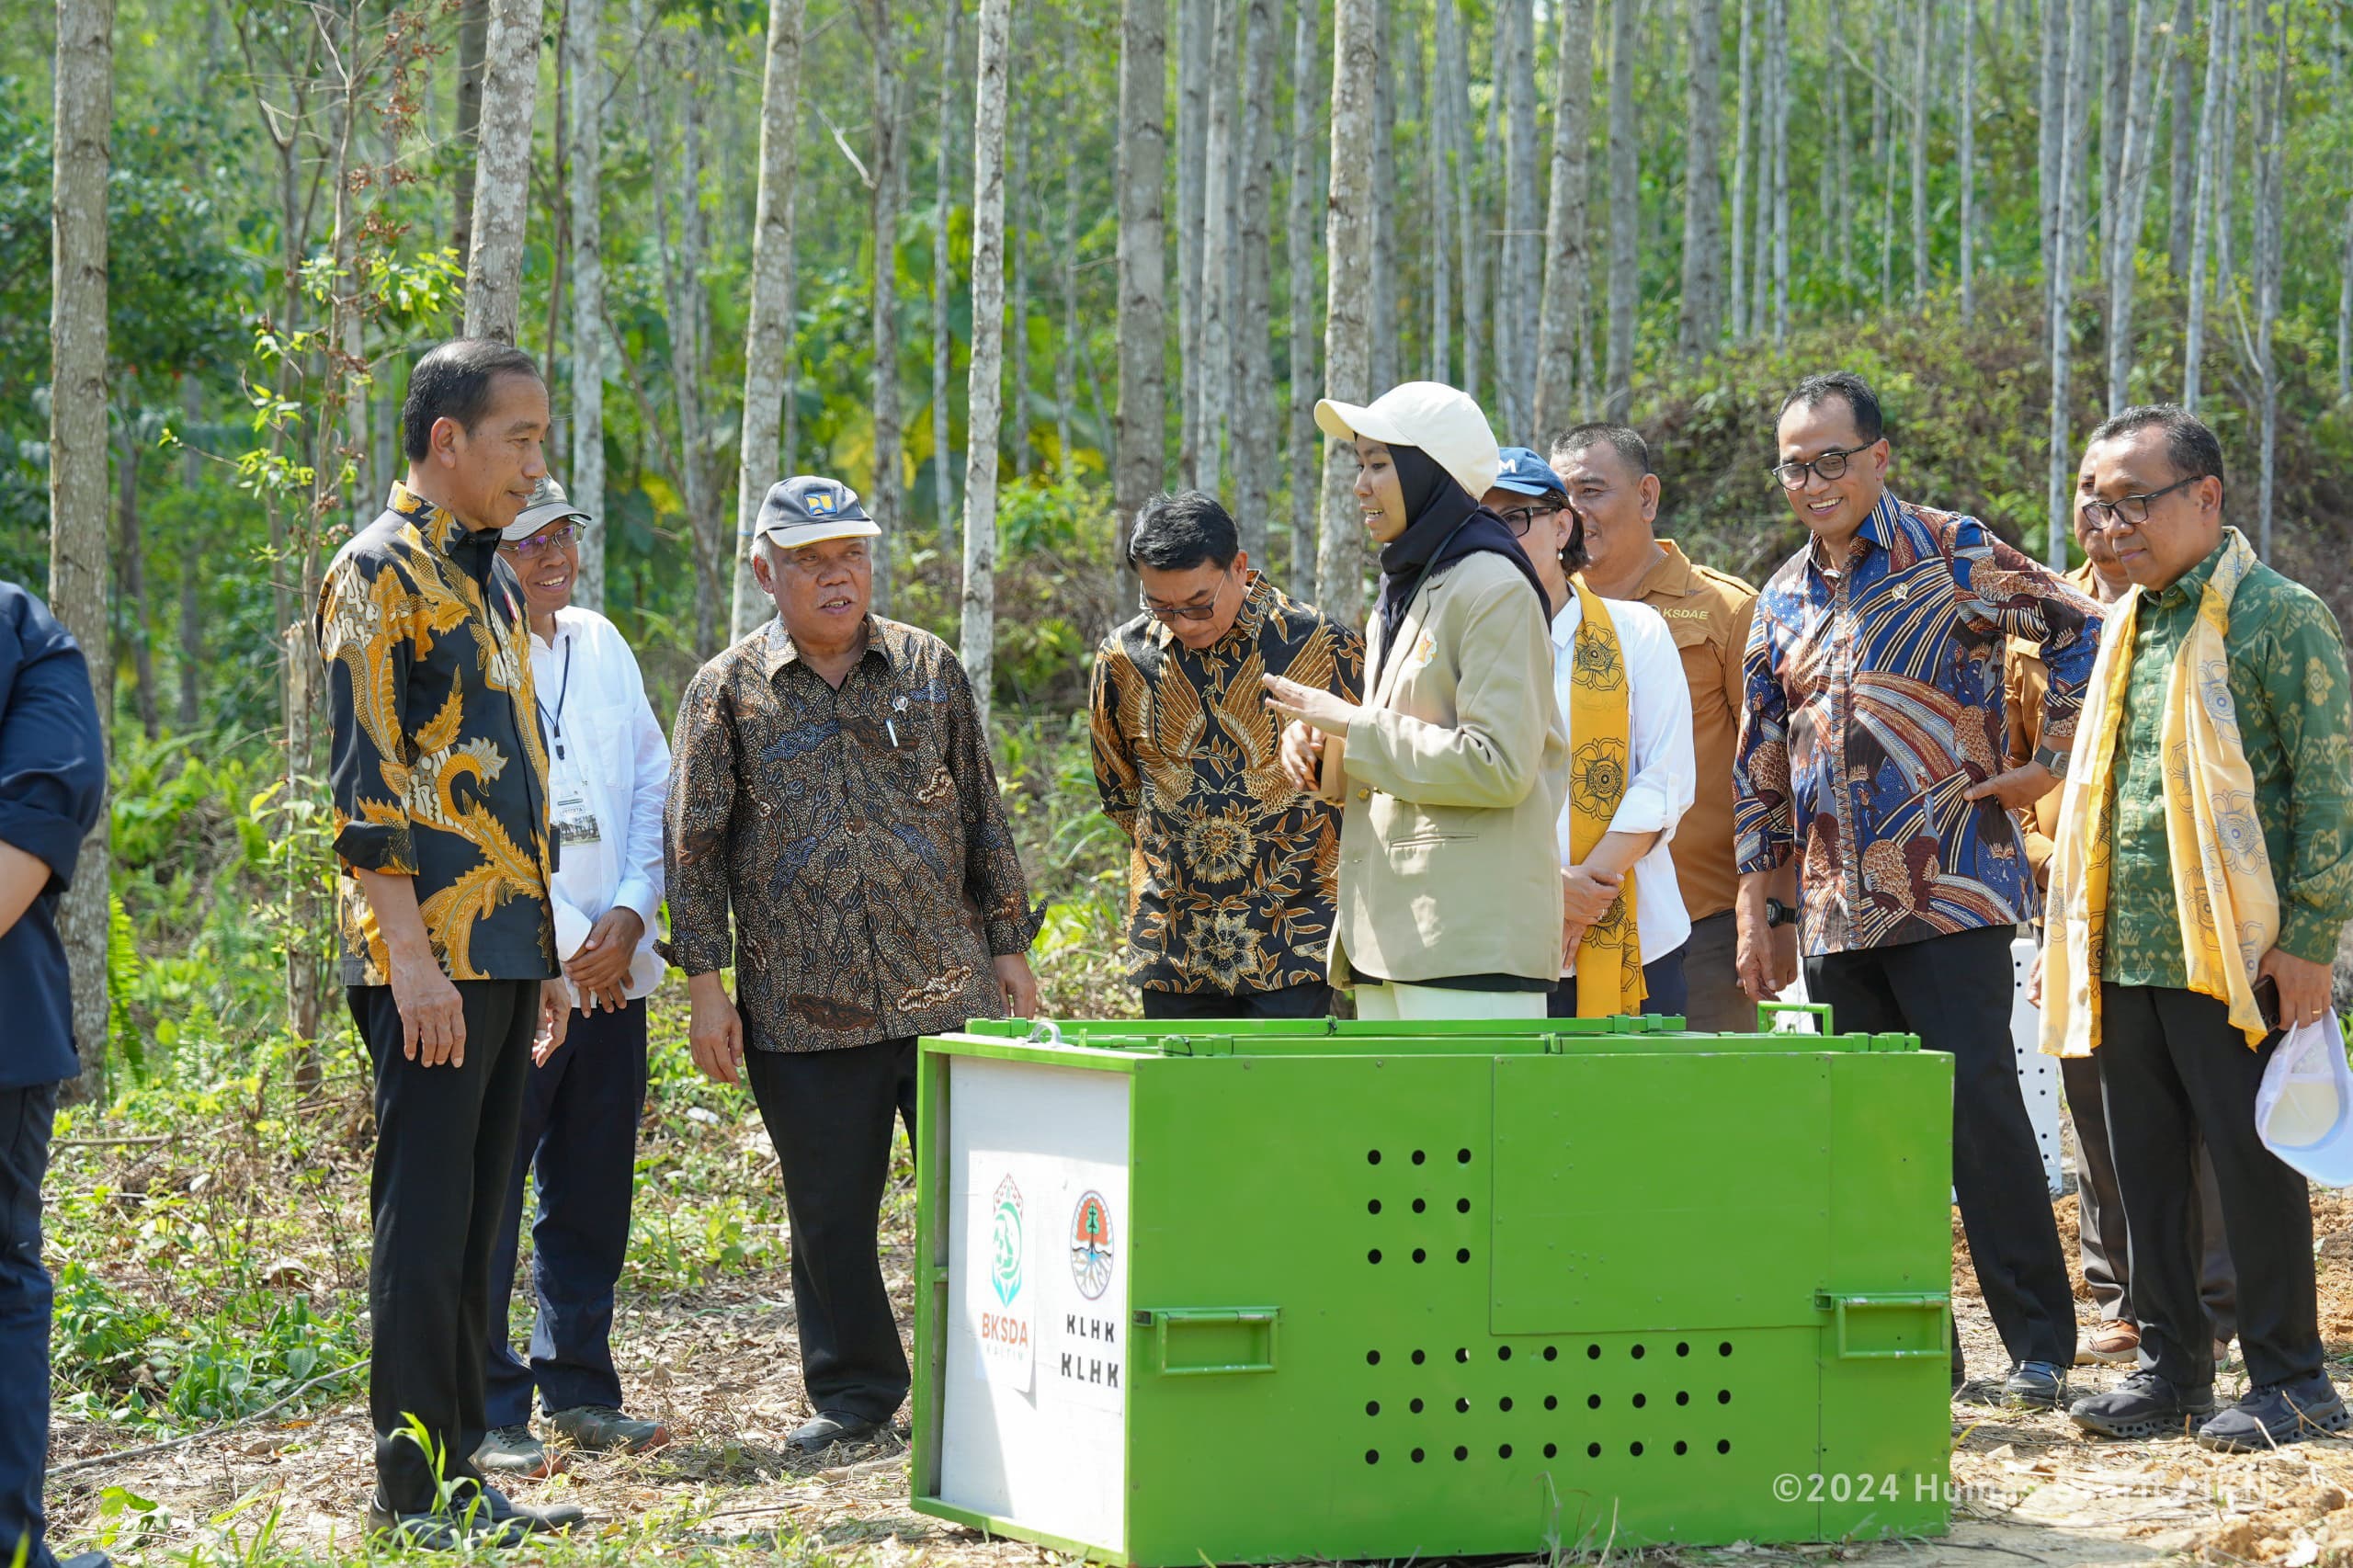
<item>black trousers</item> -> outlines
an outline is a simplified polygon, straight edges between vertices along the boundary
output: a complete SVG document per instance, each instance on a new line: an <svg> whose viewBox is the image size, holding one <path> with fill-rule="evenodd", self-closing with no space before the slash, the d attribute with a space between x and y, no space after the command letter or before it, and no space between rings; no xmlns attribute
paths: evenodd
<svg viewBox="0 0 2353 1568"><path fill-rule="evenodd" d="M531 1066L527 1076L512 1174L489 1267L485 1418L492 1428L529 1423L535 1388L547 1413L594 1405L620 1409L624 1399L609 1346L617 1285L626 1256L633 1194L636 1134L647 1088L648 1028L645 1002L638 998L618 1012L574 1010L564 1044L546 1064ZM537 1310L527 1364L512 1351L507 1332L527 1170L534 1173L538 1214L532 1227L532 1277Z"/></svg>
<svg viewBox="0 0 2353 1568"><path fill-rule="evenodd" d="M1233 993L1213 990L1181 992L1143 989L1140 992L1143 1017L1150 1020L1318 1018L1331 1014L1333 992L1327 983L1313 983L1264 991Z"/></svg>
<svg viewBox="0 0 2353 1568"><path fill-rule="evenodd" d="M2128 1233L2109 1142L2110 1134L2097 1052L2091 1056L2061 1059L2060 1067L2078 1153L2077 1208L2081 1269L2101 1321L2140 1324L2131 1301ZM2235 1274L2230 1258L2212 1162L2201 1141L2198 1153L2198 1200L2193 1210L2192 1250L2200 1258L2200 1294L2211 1338L2224 1342L2236 1336Z"/></svg>
<svg viewBox="0 0 2353 1568"><path fill-rule="evenodd" d="M58 1089L54 1084L0 1089L0 1563L14 1563L22 1549L27 1568L53 1568L55 1559L44 1543L43 1483L47 1459L52 1285L41 1263L41 1183L45 1177Z"/></svg>
<svg viewBox="0 0 2353 1568"><path fill-rule="evenodd" d="M1729 910L1694 921L1691 935L1682 950L1686 990L1685 1016L1690 1029L1702 1032L1749 1032L1757 1028L1758 1005L1742 989L1737 970L1737 942L1734 912Z"/></svg>
<svg viewBox="0 0 2353 1568"><path fill-rule="evenodd" d="M910 1037L850 1048L798 1052L753 1050L745 1053L745 1074L780 1163L788 1210L793 1291L804 1383L812 1409L880 1422L894 1416L909 1392L910 1373L879 1258L879 1210L888 1179L893 1119L904 1119L911 1142L916 1136L916 1046Z"/></svg>
<svg viewBox="0 0 2353 1568"><path fill-rule="evenodd" d="M438 1506L434 1458L410 1434L412 1417L442 1461L441 1480L482 1479L471 1458L485 1435L483 1347L491 1256L511 1176L519 1112L538 1015L540 981L456 982L467 1027L463 1063L426 1067L404 1056L402 1024L389 987L348 987L347 1005L374 1062L378 1138L371 1181L373 1235L369 1278L372 1338L369 1398L380 1498L396 1512L421 1512Z"/></svg>
<svg viewBox="0 0 2353 1568"><path fill-rule="evenodd" d="M1643 965L1646 994L1641 1011L1643 1015L1684 1016L1688 999L1685 973L1686 947L1679 947L1672 952ZM1548 1017L1574 1017L1578 1015L1575 978L1567 976L1555 984L1548 998ZM1693 1028L1700 1028L1696 1022L1686 1018Z"/></svg>
<svg viewBox="0 0 2353 1568"><path fill-rule="evenodd" d="M2102 984L2102 1042L2095 1052L2109 1117L2109 1143L2128 1225L2131 1301L2142 1328L2140 1364L2179 1384L2204 1384L2213 1374L2192 1240L2198 1221L2195 1162L2201 1137L2212 1160L2231 1258L2236 1267L2239 1339L2249 1375L2256 1385L2303 1378L2322 1369L2310 1210L2306 1179L2263 1146L2253 1123L2256 1095L2280 1035L2250 1051L2220 1001L2180 989Z"/></svg>
<svg viewBox="0 0 2353 1568"><path fill-rule="evenodd" d="M2013 927L1991 927L1882 948L1806 958L1807 995L1830 1006L1839 1031L1910 1032L1925 1046L1954 1056L1953 1184L1981 1292L2012 1360L2072 1365L2077 1339L2072 1294L2037 1142L2018 1084L2010 1023L2015 983L2010 955Z"/></svg>

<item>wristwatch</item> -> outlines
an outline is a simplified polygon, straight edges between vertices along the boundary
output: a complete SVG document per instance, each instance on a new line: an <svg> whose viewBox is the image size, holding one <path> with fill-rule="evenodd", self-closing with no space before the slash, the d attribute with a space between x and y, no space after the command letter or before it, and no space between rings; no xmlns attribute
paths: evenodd
<svg viewBox="0 0 2353 1568"><path fill-rule="evenodd" d="M2056 778L2063 779L2066 776L2072 752L2053 749L2048 746L2039 746L2033 755L2032 761L2041 765Z"/></svg>
<svg viewBox="0 0 2353 1568"><path fill-rule="evenodd" d="M1787 925L1794 925L1798 921L1796 909L1778 899L1768 897L1766 902L1766 924L1769 929Z"/></svg>

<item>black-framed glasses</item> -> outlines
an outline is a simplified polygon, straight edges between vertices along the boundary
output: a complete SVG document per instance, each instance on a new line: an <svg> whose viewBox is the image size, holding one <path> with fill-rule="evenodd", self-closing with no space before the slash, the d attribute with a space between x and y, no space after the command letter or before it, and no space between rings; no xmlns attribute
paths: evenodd
<svg viewBox="0 0 2353 1568"><path fill-rule="evenodd" d="M1805 461L1784 461L1768 471L1787 490L1794 492L1805 488L1810 472L1828 483L1842 478L1847 472L1849 459L1870 449L1876 442L1846 449L1830 449Z"/></svg>
<svg viewBox="0 0 2353 1568"><path fill-rule="evenodd" d="M1199 624L1213 619L1227 580L1222 578L1212 591L1211 598L1204 603L1172 607L1156 606L1146 597L1140 594L1139 608L1146 614L1164 623L1173 623L1179 620Z"/></svg>
<svg viewBox="0 0 2353 1568"><path fill-rule="evenodd" d="M2155 491L2123 496L2112 502L2093 497L2079 498L2078 512L2094 528L2103 532L2120 525L2135 528L2146 523L2154 501L2199 482L2205 475L2191 475Z"/></svg>
<svg viewBox="0 0 2353 1568"><path fill-rule="evenodd" d="M1515 538L1524 538L1538 518L1550 516L1565 508L1555 504L1516 507L1500 512L1498 515Z"/></svg>

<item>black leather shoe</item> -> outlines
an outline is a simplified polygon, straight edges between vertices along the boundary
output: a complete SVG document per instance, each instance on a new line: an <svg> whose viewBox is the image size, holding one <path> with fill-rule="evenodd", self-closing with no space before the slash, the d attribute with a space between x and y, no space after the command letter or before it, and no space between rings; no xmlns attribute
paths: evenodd
<svg viewBox="0 0 2353 1568"><path fill-rule="evenodd" d="M366 1533L374 1540L406 1550L434 1552L458 1552L481 1544L501 1549L519 1545L528 1532L518 1526L500 1526L492 1519L487 1506L447 1506L422 1512L402 1512L389 1508L377 1497L371 1499L366 1517Z"/></svg>
<svg viewBox="0 0 2353 1568"><path fill-rule="evenodd" d="M530 1535L565 1532L586 1521L585 1510L578 1505L563 1504L537 1506L517 1505L496 1487L485 1486L482 1488L483 1512L492 1524Z"/></svg>
<svg viewBox="0 0 2353 1568"><path fill-rule="evenodd" d="M2214 1414L2211 1384L2187 1387L2174 1384L2152 1370L2130 1372L2115 1388L2077 1401L2069 1411L2070 1419L2084 1430L2106 1437L2131 1440L2182 1435L2195 1430Z"/></svg>
<svg viewBox="0 0 2353 1568"><path fill-rule="evenodd" d="M2057 1409L2064 1399L2066 1369L2057 1364L2039 1361L2023 1361L2016 1365L2003 1386L2002 1402L2006 1407L2037 1410Z"/></svg>
<svg viewBox="0 0 2353 1568"><path fill-rule="evenodd" d="M2200 1447L2222 1452L2255 1452L2289 1445L2314 1436L2344 1432L2353 1422L2341 1397L2325 1375L2317 1374L2303 1379L2258 1386L2235 1403L2224 1409L2198 1428L2195 1438Z"/></svg>
<svg viewBox="0 0 2353 1568"><path fill-rule="evenodd" d="M788 1448L798 1452L814 1455L835 1444L852 1444L869 1440L882 1430L883 1424L842 1412L824 1412L796 1429L788 1439Z"/></svg>

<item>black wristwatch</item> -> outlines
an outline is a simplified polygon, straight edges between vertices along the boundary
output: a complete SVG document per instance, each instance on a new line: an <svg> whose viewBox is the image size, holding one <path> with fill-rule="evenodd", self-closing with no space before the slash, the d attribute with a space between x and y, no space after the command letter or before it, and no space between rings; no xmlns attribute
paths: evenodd
<svg viewBox="0 0 2353 1568"><path fill-rule="evenodd" d="M1796 909L1777 899L1768 897L1766 902L1766 923L1768 928L1797 924L1798 916Z"/></svg>
<svg viewBox="0 0 2353 1568"><path fill-rule="evenodd" d="M2047 746L2039 746L2033 754L2032 761L2042 766L2056 778L2063 779L2066 776L2072 752L2055 750Z"/></svg>

